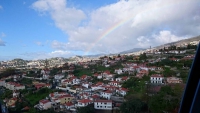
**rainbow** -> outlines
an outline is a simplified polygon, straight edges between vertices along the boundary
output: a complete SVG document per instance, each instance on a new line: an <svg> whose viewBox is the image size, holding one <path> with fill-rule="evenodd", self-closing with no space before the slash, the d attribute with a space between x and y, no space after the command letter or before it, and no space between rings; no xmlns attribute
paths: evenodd
<svg viewBox="0 0 200 113"><path fill-rule="evenodd" d="M85 54L87 54L95 45L97 43L104 38L110 34L121 26L130 21L138 14L151 10L156 9L158 10L156 7L152 7L150 8L146 8L146 9L139 12L130 17L120 21L116 23L112 26L106 30L104 31L106 32L101 33L103 34L99 36L91 45L88 49L87 48ZM167 6L170 6L175 4L180 5L179 2L181 2L181 0L179 1L175 1L175 0L169 4L166 5L164 4L161 6L160 7L159 10L161 10L160 8L167 8Z"/></svg>

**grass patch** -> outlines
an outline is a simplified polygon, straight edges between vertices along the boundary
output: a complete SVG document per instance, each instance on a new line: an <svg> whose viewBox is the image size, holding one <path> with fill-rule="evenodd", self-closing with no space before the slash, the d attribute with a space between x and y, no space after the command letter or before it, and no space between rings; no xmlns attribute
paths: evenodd
<svg viewBox="0 0 200 113"><path fill-rule="evenodd" d="M31 105L29 106L33 106L37 104L38 104L39 101L43 99L49 95L49 93L53 92L53 90L51 89L45 88L44 88L40 89L40 90L36 92L32 92L25 96L25 97L29 103Z"/></svg>

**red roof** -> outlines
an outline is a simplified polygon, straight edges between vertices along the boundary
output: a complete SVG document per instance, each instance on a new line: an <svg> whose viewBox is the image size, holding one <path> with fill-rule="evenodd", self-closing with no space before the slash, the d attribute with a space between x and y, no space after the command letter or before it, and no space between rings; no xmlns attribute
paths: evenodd
<svg viewBox="0 0 200 113"><path fill-rule="evenodd" d="M117 81L114 81L110 82L111 83L109 84L114 83L120 84L121 83Z"/></svg>
<svg viewBox="0 0 200 113"><path fill-rule="evenodd" d="M42 100L41 100L38 102L45 104L51 101L44 99Z"/></svg>
<svg viewBox="0 0 200 113"><path fill-rule="evenodd" d="M106 93L112 93L112 91L108 90L106 91L104 92Z"/></svg>
<svg viewBox="0 0 200 113"><path fill-rule="evenodd" d="M126 91L126 92L130 90L127 89L122 87L121 89L120 87L120 90L125 91Z"/></svg>
<svg viewBox="0 0 200 113"><path fill-rule="evenodd" d="M159 74L153 74L155 75L151 75L151 77L163 77L163 75Z"/></svg>
<svg viewBox="0 0 200 113"><path fill-rule="evenodd" d="M101 82L97 82L96 85L103 85L105 83Z"/></svg>
<svg viewBox="0 0 200 113"><path fill-rule="evenodd" d="M91 100L87 99L81 99L83 100L79 100L78 102L85 103L93 102Z"/></svg>
<svg viewBox="0 0 200 113"><path fill-rule="evenodd" d="M70 95L65 94L67 95L58 96L60 97L57 98L61 98L70 97L74 97Z"/></svg>
<svg viewBox="0 0 200 113"><path fill-rule="evenodd" d="M92 75L94 76L98 76L100 74L96 73L94 74Z"/></svg>
<svg viewBox="0 0 200 113"><path fill-rule="evenodd" d="M71 79L76 79L78 77L74 76L69 79L73 80Z"/></svg>
<svg viewBox="0 0 200 113"><path fill-rule="evenodd" d="M103 73L110 74L110 71L108 70Z"/></svg>
<svg viewBox="0 0 200 113"><path fill-rule="evenodd" d="M74 103L68 102L64 105L68 106L72 106L73 104Z"/></svg>
<svg viewBox="0 0 200 113"><path fill-rule="evenodd" d="M122 80L127 80L128 78L128 76L124 76L123 75Z"/></svg>
<svg viewBox="0 0 200 113"><path fill-rule="evenodd" d="M97 100L94 102L112 102L112 100Z"/></svg>
<svg viewBox="0 0 200 113"><path fill-rule="evenodd" d="M87 78L87 75L83 75L82 74L81 79L83 79Z"/></svg>
<svg viewBox="0 0 200 113"><path fill-rule="evenodd" d="M99 96L97 95L94 95L90 97L94 98L99 98Z"/></svg>

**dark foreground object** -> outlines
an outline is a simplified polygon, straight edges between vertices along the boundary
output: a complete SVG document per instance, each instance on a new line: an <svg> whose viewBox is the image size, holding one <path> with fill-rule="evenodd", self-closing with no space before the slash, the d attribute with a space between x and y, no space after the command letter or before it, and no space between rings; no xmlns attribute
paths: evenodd
<svg viewBox="0 0 200 113"><path fill-rule="evenodd" d="M198 45L195 57L192 64L191 69L189 74L188 79L183 96L181 101L180 110L179 108L179 113L200 113L200 105L199 107L200 103L200 45Z"/></svg>

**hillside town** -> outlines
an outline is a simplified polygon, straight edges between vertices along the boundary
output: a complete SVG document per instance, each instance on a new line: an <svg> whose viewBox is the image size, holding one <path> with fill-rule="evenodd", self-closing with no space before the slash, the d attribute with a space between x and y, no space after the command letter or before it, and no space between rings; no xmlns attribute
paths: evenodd
<svg viewBox="0 0 200 113"><path fill-rule="evenodd" d="M69 61L61 59L30 61L19 60L7 61L1 61L0 66L1 70L0 77L0 85L1 101L11 113L13 111L30 113L37 112L45 113L50 111L53 112L65 113L72 112L82 113L93 112L98 113L103 111L107 113L116 112L114 113L124 112L146 112L159 113L164 109L168 112L177 112L181 98L185 85L191 64L194 58L198 43L194 42L180 46L172 45L157 49L151 48L136 54L121 54L110 56L104 56L93 59L81 59L73 61ZM133 103L134 108L129 108L129 104ZM162 101L167 103L168 104L162 103Z"/></svg>

